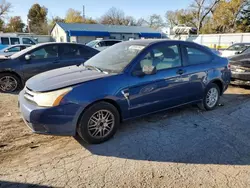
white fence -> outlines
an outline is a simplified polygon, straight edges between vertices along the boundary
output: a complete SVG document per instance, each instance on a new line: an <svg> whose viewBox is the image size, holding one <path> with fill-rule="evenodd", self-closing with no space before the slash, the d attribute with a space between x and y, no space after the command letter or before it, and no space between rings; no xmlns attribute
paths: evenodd
<svg viewBox="0 0 250 188"><path fill-rule="evenodd" d="M234 33L232 34L213 34L195 35L186 35L172 36L168 36L172 39L174 39L183 40L192 41L206 46L219 49L224 49L235 43L249 42L250 44L250 33Z"/></svg>

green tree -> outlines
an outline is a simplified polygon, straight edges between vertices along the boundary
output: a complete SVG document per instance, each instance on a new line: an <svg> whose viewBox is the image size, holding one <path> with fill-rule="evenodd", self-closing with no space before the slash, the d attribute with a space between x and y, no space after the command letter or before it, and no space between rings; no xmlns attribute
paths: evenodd
<svg viewBox="0 0 250 188"><path fill-rule="evenodd" d="M25 26L25 25L22 21L20 16L14 16L16 17L11 17L9 23L7 24L6 31L9 32L23 32L23 30Z"/></svg>
<svg viewBox="0 0 250 188"><path fill-rule="evenodd" d="M80 11L75 10L73 9L69 9L66 14L65 21L65 23L83 23L84 21Z"/></svg>
<svg viewBox="0 0 250 188"><path fill-rule="evenodd" d="M231 0L229 1L225 0L221 0L213 13L213 28L215 32L220 33L231 32L235 32L237 29L237 20L239 20L239 17L242 10L246 5L248 1L249 0Z"/></svg>
<svg viewBox="0 0 250 188"><path fill-rule="evenodd" d="M30 9L28 15L28 21L29 19L28 25L30 32L32 32L38 34L48 34L47 14L47 8L43 7L38 4L34 4Z"/></svg>
<svg viewBox="0 0 250 188"><path fill-rule="evenodd" d="M97 21L91 18L91 17L89 18L84 18L83 22L86 24L97 24Z"/></svg>
<svg viewBox="0 0 250 188"><path fill-rule="evenodd" d="M241 15L239 20L237 22L237 30L240 32L250 32L250 2L249 5L248 5L241 11Z"/></svg>
<svg viewBox="0 0 250 188"><path fill-rule="evenodd" d="M4 29L4 22L1 18L0 21L0 31L2 31L3 33Z"/></svg>
<svg viewBox="0 0 250 188"><path fill-rule="evenodd" d="M165 24L161 16L156 14L152 14L154 15L151 15L147 21L146 21L149 27L156 29L160 29L165 26Z"/></svg>

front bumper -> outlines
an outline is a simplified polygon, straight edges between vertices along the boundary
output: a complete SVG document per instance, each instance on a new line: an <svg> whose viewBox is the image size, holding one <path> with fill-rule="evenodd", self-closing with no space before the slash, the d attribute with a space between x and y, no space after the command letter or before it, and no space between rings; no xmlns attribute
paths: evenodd
<svg viewBox="0 0 250 188"><path fill-rule="evenodd" d="M20 92L19 97L19 106L21 113L23 119L27 126L35 133L44 134L59 135L74 136L76 132L76 124L78 116L79 106L80 105L72 104L61 105L54 107L49 107L45 108L43 107L39 107L34 103L29 101L24 98L24 90Z"/></svg>

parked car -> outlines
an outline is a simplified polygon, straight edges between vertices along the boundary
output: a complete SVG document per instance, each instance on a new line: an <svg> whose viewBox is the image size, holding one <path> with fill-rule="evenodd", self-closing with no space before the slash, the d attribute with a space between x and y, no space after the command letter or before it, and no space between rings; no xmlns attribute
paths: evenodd
<svg viewBox="0 0 250 188"><path fill-rule="evenodd" d="M106 40L94 40L86 44L88 46L96 49L100 51L101 51L115 44L122 42L121 40L112 39L108 39Z"/></svg>
<svg viewBox="0 0 250 188"><path fill-rule="evenodd" d="M229 59L231 67L232 72L232 76L231 83L235 85L248 86L250 86L250 52L247 53L245 52L239 55L234 56L230 58Z"/></svg>
<svg viewBox="0 0 250 188"><path fill-rule="evenodd" d="M17 90L22 87L27 80L33 76L40 73L50 70L62 67L81 64L91 57L97 54L99 51L84 45L68 43L45 43L41 44L35 45L19 52L9 57L5 57L0 60L0 92L12 92Z"/></svg>
<svg viewBox="0 0 250 188"><path fill-rule="evenodd" d="M23 37L19 36L16 34L0 33L0 50L9 46L10 45L24 44L31 45L35 45L37 42L32 38L28 36Z"/></svg>
<svg viewBox="0 0 250 188"><path fill-rule="evenodd" d="M230 71L228 61L226 58L219 57L203 46L191 42L168 40L136 40L119 43L101 52L86 62L84 66L75 66L49 71L36 76L28 80L26 86L20 93L19 98L20 110L24 120L31 129L36 133L59 135L74 135L78 133L82 139L88 143L95 144L106 141L114 135L121 122L133 118L142 116L159 111L187 104L201 104L207 110L212 110L217 106L220 97L227 88L230 81Z"/></svg>
<svg viewBox="0 0 250 188"><path fill-rule="evenodd" d="M236 43L234 44L225 50L222 50L221 53L222 53L221 56L224 57L230 57L241 53L249 47L250 47L250 43Z"/></svg>
<svg viewBox="0 0 250 188"><path fill-rule="evenodd" d="M0 56L6 56L10 56L27 48L31 46L32 45L23 44L19 44L17 45L12 45L1 50L0 51ZM1 60L1 57L0 58Z"/></svg>

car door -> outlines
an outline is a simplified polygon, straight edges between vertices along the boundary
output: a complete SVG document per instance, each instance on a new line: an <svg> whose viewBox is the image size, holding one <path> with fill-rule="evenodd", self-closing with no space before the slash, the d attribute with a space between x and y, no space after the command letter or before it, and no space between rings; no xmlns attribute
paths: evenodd
<svg viewBox="0 0 250 188"><path fill-rule="evenodd" d="M179 46L177 42L168 42L156 45L147 50L139 61L134 69L132 74L141 70L145 67L150 66L154 66L156 69L156 73L151 75L137 76L131 76L129 81L130 85L127 90L123 91L125 95L129 101L129 109L131 117L134 117L157 111L179 105L187 102L186 100L184 91L182 90L183 86L183 82L181 76L182 72L179 71L182 70L182 60L180 51Z"/></svg>
<svg viewBox="0 0 250 188"><path fill-rule="evenodd" d="M183 86L183 91L185 91L189 101L195 101L199 100L203 98L204 86L206 83L208 79L208 72L213 70L213 68L212 64L214 59L214 55L209 51L206 49L195 44L188 44L184 45L181 45L181 47L183 55L183 70L182 79L184 83Z"/></svg>
<svg viewBox="0 0 250 188"><path fill-rule="evenodd" d="M63 67L67 66L78 65L83 63L87 60L93 56L98 53L98 51L89 47L81 45L73 44L63 44L65 45L60 45L60 54L61 60L59 66Z"/></svg>
<svg viewBox="0 0 250 188"><path fill-rule="evenodd" d="M54 69L58 67L57 64L60 64L59 54L58 45L56 44L50 44L48 45L44 45L40 47L36 48L25 54L21 57L22 60L26 62L23 66L23 72L25 80L37 74ZM28 60L25 59L26 54L30 56L30 59Z"/></svg>

